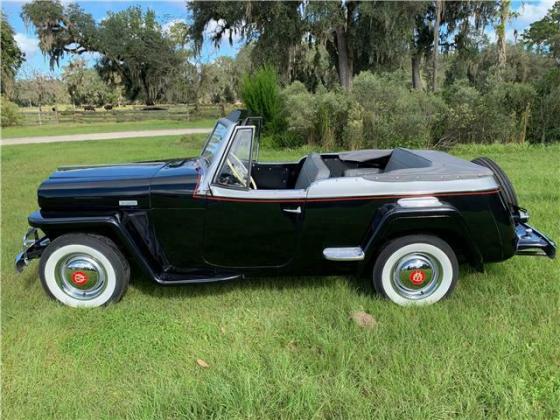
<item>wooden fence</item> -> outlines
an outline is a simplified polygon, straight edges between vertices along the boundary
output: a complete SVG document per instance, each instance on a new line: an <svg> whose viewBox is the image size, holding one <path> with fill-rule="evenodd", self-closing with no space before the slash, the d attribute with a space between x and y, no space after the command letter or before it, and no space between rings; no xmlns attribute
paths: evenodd
<svg viewBox="0 0 560 420"><path fill-rule="evenodd" d="M21 114L22 118L20 124L24 126L49 125L63 123L80 123L87 124L119 122L150 120L161 120L188 121L196 119L215 119L221 117L225 112L229 111L229 107L225 108L219 106L214 105L210 106L199 106L197 109L193 106L180 106L158 107L163 109L153 109L147 110L146 108L122 109L117 108L112 110L96 109L96 111L75 110L55 111L51 109L40 112L35 110L29 111L22 110Z"/></svg>

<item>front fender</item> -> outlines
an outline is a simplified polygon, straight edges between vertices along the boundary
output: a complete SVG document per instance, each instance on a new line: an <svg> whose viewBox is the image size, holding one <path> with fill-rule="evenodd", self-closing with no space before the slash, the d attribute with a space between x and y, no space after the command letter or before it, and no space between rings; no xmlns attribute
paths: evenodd
<svg viewBox="0 0 560 420"><path fill-rule="evenodd" d="M104 215L88 216L73 216L51 217L44 217L40 211L36 211L28 217L29 226L39 228L49 236L55 231L57 235L72 232L90 232L94 233L103 232L109 232L113 238L117 240L117 245L124 248L123 250L137 263L148 277L159 280L158 274L159 270L155 261L147 249L143 250L140 248L146 248L135 241L131 233L126 227L122 217L117 213Z"/></svg>
<svg viewBox="0 0 560 420"><path fill-rule="evenodd" d="M372 264L385 243L394 238L412 234L430 234L445 239L456 252L458 247L465 255L469 263L479 271L483 271L483 257L464 218L456 208L446 203L437 206L417 208L403 207L396 204L389 204L379 209L375 215L362 245L365 257L361 267L362 272Z"/></svg>

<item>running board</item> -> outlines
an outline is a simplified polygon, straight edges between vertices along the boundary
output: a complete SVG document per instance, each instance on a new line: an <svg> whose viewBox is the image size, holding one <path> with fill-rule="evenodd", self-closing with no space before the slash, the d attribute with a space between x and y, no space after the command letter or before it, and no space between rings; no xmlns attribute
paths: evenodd
<svg viewBox="0 0 560 420"><path fill-rule="evenodd" d="M157 276L155 279L156 282L163 285L179 285L188 284L205 283L226 281L238 279L244 277L240 274L216 274L212 275L192 274L180 274L176 273L170 274L167 273L161 276Z"/></svg>
<svg viewBox="0 0 560 420"><path fill-rule="evenodd" d="M363 251L361 247L340 247L338 248L325 248L323 251L323 255L327 260L334 261L360 261L364 260L365 256Z"/></svg>

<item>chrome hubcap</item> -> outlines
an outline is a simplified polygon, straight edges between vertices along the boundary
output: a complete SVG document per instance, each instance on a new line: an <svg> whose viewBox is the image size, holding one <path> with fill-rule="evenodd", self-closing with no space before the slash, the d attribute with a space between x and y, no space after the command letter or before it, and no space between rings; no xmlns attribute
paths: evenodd
<svg viewBox="0 0 560 420"><path fill-rule="evenodd" d="M395 289L402 297L413 300L423 299L434 293L440 285L442 276L442 269L437 259L431 255L426 253L411 253L404 256L393 266L392 275L392 282Z"/></svg>
<svg viewBox="0 0 560 420"><path fill-rule="evenodd" d="M83 300L90 300L99 296L105 289L107 284L106 279L106 273L101 263L90 255L81 253L72 253L61 259L56 266L56 281L61 290L72 298Z"/></svg>

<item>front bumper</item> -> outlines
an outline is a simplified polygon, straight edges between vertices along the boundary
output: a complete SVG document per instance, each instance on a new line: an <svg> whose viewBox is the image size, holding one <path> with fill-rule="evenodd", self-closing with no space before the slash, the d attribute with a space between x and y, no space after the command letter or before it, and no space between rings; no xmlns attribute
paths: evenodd
<svg viewBox="0 0 560 420"><path fill-rule="evenodd" d="M49 238L45 237L39 238L39 229L31 227L23 237L23 246L21 252L16 256L15 265L17 272L22 272L24 268L28 265L30 260L40 257L42 253L49 243Z"/></svg>
<svg viewBox="0 0 560 420"><path fill-rule="evenodd" d="M552 259L555 258L556 252L556 243L540 232L523 222L518 222L515 227L517 238L517 242L516 255L547 256Z"/></svg>

